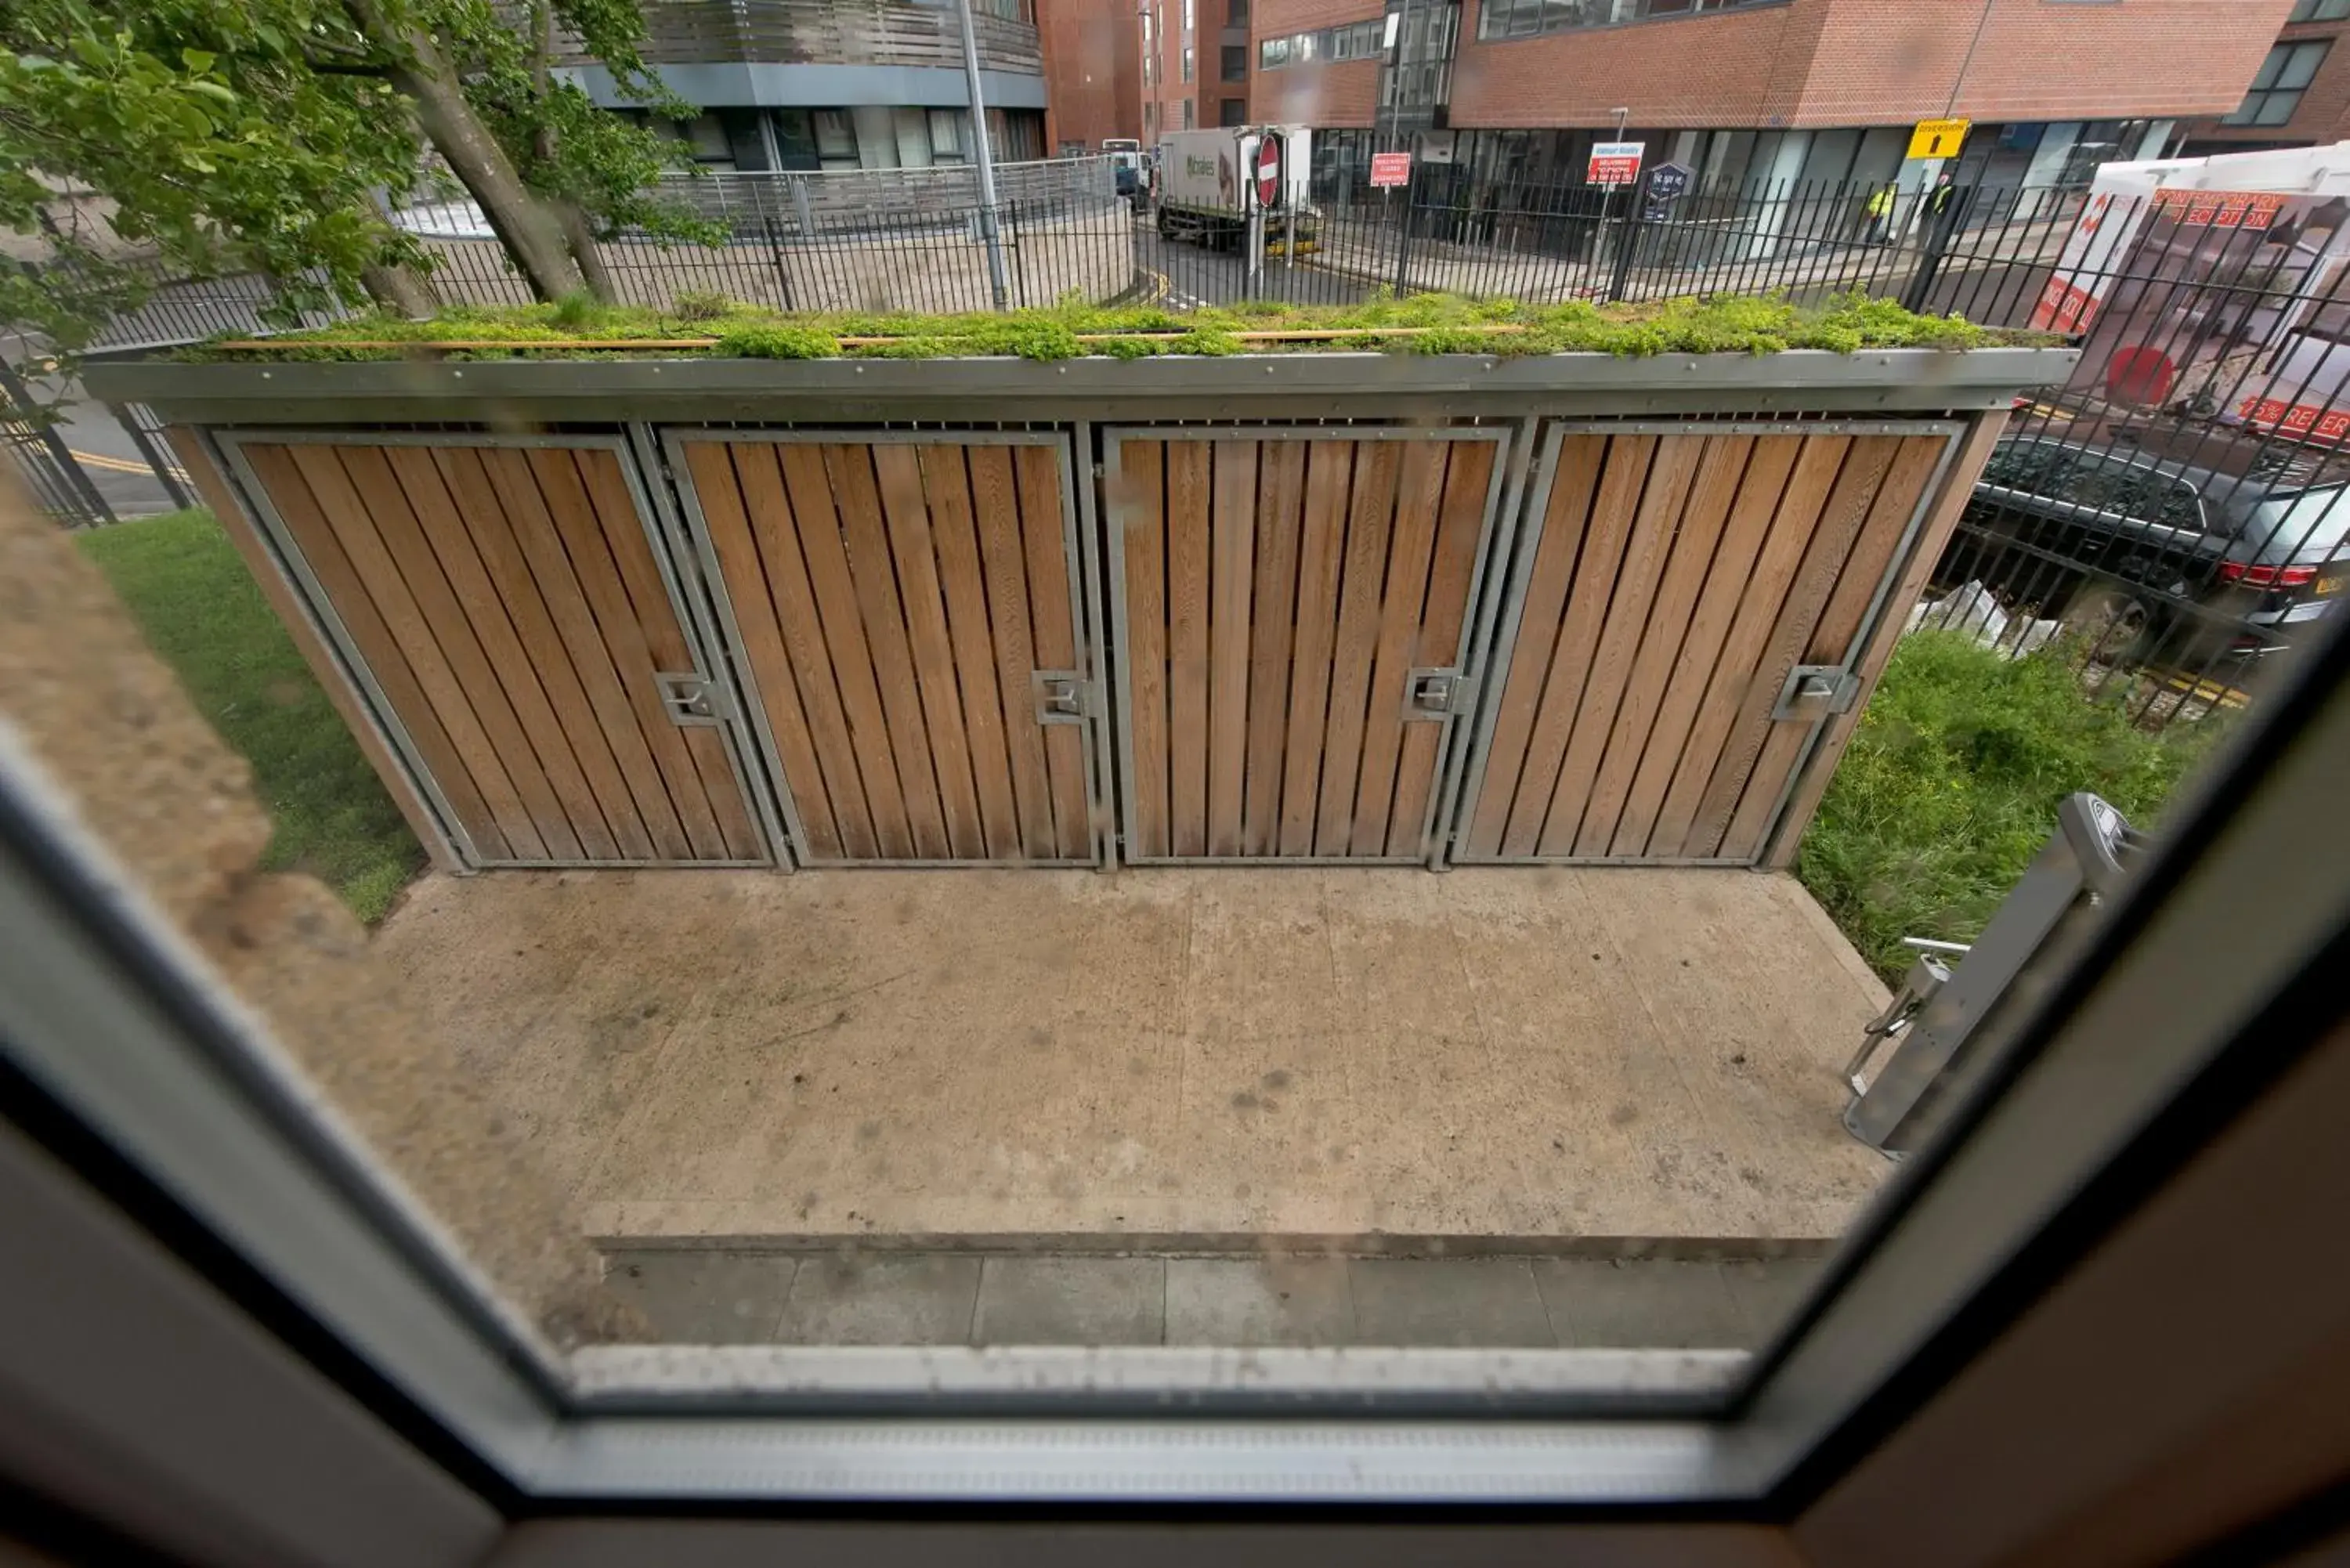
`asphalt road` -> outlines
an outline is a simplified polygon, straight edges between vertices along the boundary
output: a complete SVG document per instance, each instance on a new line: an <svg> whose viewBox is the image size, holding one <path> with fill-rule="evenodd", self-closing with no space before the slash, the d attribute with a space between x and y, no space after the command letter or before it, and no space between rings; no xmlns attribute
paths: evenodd
<svg viewBox="0 0 2350 1568"><path fill-rule="evenodd" d="M55 429L73 455L77 465L120 519L144 516L176 509L177 504L147 463L131 437L102 404L91 400L77 381L62 388L65 410ZM22 375L26 359L37 359L37 353L19 337L0 345ZM60 389L42 382L32 389L37 401L49 402Z"/></svg>
<svg viewBox="0 0 2350 1568"><path fill-rule="evenodd" d="M1309 304L1354 304L1370 297L1374 285L1332 271L1311 255L1298 256L1291 266L1278 254L1268 256L1256 278L1251 280L1243 254L1222 253L1187 242L1162 239L1148 219L1135 225L1137 265L1150 276L1142 300L1180 310L1235 303L1255 298Z"/></svg>

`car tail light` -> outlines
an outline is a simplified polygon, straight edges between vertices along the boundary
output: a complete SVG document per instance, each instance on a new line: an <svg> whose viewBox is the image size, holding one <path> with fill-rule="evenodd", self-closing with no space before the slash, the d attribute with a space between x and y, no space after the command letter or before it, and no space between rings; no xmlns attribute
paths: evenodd
<svg viewBox="0 0 2350 1568"><path fill-rule="evenodd" d="M2305 587L2315 580L2316 569L2314 566L2252 566L2233 562L2222 562L2218 568L2222 580L2256 587Z"/></svg>

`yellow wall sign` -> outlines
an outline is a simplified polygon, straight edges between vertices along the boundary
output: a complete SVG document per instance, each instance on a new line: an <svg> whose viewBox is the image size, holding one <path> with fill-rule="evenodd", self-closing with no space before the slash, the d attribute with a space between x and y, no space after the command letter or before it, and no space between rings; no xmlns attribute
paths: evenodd
<svg viewBox="0 0 2350 1568"><path fill-rule="evenodd" d="M1921 120L1915 126L1906 156L1911 160L1945 158L1958 155L1972 122L1965 118Z"/></svg>

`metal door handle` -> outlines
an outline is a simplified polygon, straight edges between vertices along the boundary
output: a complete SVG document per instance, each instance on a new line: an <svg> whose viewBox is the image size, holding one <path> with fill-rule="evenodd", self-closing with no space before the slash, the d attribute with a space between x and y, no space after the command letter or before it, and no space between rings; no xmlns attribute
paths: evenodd
<svg viewBox="0 0 2350 1568"><path fill-rule="evenodd" d="M1459 670L1451 669L1423 669L1409 671L1407 681L1404 718L1408 721L1439 721L1462 711L1469 690Z"/></svg>
<svg viewBox="0 0 2350 1568"><path fill-rule="evenodd" d="M656 672L654 678L665 711L673 723L682 726L720 725L733 716L731 707L713 681L696 672Z"/></svg>
<svg viewBox="0 0 2350 1568"><path fill-rule="evenodd" d="M1032 672L1032 691L1035 696L1036 721L1044 724L1082 724L1088 713L1087 686L1081 674L1072 671L1036 670Z"/></svg>

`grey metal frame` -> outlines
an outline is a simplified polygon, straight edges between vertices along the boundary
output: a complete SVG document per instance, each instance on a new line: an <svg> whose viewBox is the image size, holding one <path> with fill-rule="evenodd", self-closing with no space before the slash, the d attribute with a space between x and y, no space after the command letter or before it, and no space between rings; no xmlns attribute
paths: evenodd
<svg viewBox="0 0 2350 1568"><path fill-rule="evenodd" d="M1485 666L1491 679L1481 684L1464 779L1446 824L1447 865L1753 867L1767 858L1787 803L1814 755L1827 716L1814 719L1752 857L1701 857L1475 855L1463 852L1466 834L1485 784L1499 704L1523 627L1525 594L1541 541L1560 451L1568 434L1675 435L1941 435L1946 442L1856 632L1836 664L1847 672L1875 633L1894 584L1912 560L1919 534L1969 427L1958 421L1853 419L1828 421L1603 421L1552 420L1542 421L1535 470L1528 486Z"/></svg>
<svg viewBox="0 0 2350 1568"><path fill-rule="evenodd" d="M511 447L606 450L615 453L698 676L723 683L723 672L691 609L638 458L626 434L523 435L466 431L427 431L318 430L292 427L221 428L203 433L292 587L354 685L379 734L432 809L458 861L473 869L752 868L775 866L775 845L750 784L737 718L716 724L738 792L771 849L764 857L677 859L510 857L489 857L472 840L320 582L243 452L244 443L389 446Z"/></svg>
<svg viewBox="0 0 2350 1568"><path fill-rule="evenodd" d="M1101 429L1104 497L1117 495L1121 471L1120 446L1125 441L1252 440L1491 441L1497 447L1480 524L1480 535L1461 631L1451 664L1466 689L1474 691L1471 660L1482 645L1477 610L1497 548L1506 549L1507 510L1503 504L1521 430L1513 422L1472 425L1329 425L1253 422L1201 424L1106 425ZM1118 825L1125 865L1241 867L1270 864L1349 867L1435 865L1440 857L1443 838L1438 832L1465 713L1415 717L1442 726L1417 853L1404 856L1141 856L1125 837L1138 818L1124 540L1114 500L1106 514L1111 642L1115 654L1115 710L1120 782Z"/></svg>
<svg viewBox="0 0 2350 1568"><path fill-rule="evenodd" d="M983 857L813 857L807 852L803 822L782 767L780 755L744 646L682 447L687 442L1045 446L1055 448L1060 481L1064 547L1069 579L1068 614L1087 691L1087 722L1079 725L1087 795L1091 857L1026 860L1021 867L1040 869L1095 868L1107 865L1108 852L1096 756L1097 728L1091 717L1102 709L1100 665L1086 590L1098 574L1093 550L1078 527L1079 487L1066 430L816 427L775 428L664 424L647 431L657 433L669 480L687 521L684 558L691 560L716 611L712 632L739 694L738 710L750 715L768 789L788 835L793 862L800 868L911 868L962 867L1004 867L1005 862Z"/></svg>

